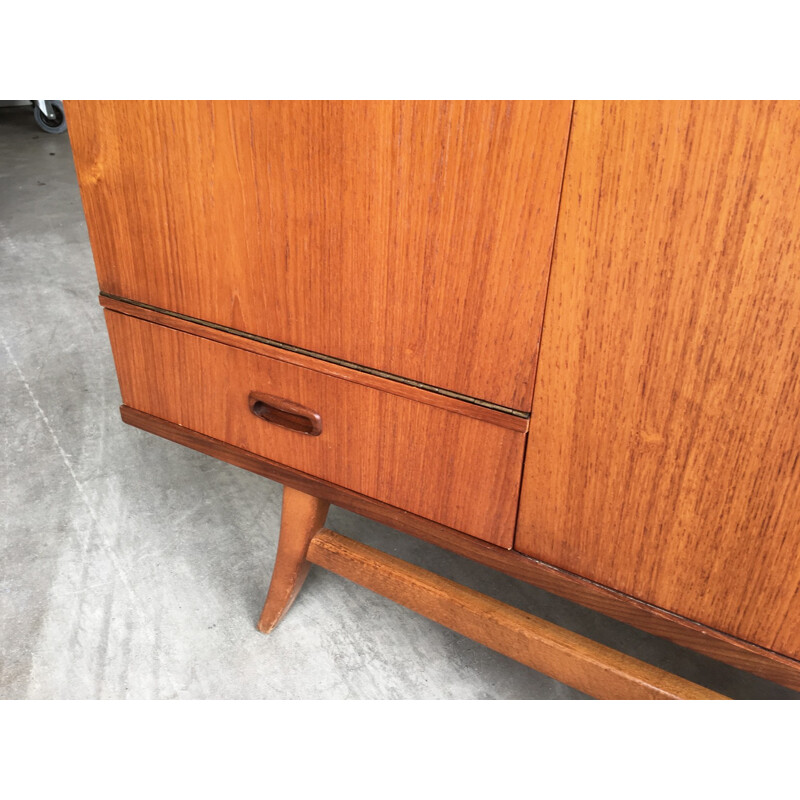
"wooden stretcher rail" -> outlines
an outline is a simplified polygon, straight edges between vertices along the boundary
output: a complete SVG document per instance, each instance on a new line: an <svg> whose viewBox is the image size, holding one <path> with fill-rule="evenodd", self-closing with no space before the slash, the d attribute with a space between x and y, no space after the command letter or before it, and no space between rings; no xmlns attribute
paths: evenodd
<svg viewBox="0 0 800 800"><path fill-rule="evenodd" d="M323 528L310 540L306 560L367 588L492 649L592 696L607 699L726 699L719 694L600 644L428 571Z"/></svg>

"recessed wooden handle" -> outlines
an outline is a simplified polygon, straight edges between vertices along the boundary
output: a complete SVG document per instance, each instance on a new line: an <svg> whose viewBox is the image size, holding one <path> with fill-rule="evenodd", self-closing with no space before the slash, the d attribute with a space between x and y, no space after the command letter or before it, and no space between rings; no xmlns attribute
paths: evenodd
<svg viewBox="0 0 800 800"><path fill-rule="evenodd" d="M274 396L251 392L248 398L251 412L259 418L287 429L307 435L316 436L320 435L322 431L322 422L319 414L294 402Z"/></svg>

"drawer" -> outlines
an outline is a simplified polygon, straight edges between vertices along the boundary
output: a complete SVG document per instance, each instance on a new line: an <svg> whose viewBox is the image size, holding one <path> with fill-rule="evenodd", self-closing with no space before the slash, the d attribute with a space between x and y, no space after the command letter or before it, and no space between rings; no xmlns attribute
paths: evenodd
<svg viewBox="0 0 800 800"><path fill-rule="evenodd" d="M346 379L111 311L105 312L124 404L404 510L505 547L512 546L521 473L525 434L490 422L359 383L357 371Z"/></svg>

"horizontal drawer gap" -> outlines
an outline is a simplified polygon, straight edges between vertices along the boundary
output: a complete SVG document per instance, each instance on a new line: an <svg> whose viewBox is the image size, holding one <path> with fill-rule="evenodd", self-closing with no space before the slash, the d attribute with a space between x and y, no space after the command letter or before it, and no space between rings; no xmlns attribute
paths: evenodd
<svg viewBox="0 0 800 800"><path fill-rule="evenodd" d="M526 420L531 417L528 413L424 383L327 355L242 331L137 301L100 291L100 296L136 307L144 309L244 338L287 351L314 358L326 362L437 394L503 413Z"/></svg>

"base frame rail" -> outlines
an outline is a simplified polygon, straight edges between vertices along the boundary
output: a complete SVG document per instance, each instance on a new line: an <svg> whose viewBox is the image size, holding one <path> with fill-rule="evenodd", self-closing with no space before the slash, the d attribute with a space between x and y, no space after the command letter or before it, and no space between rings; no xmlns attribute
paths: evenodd
<svg viewBox="0 0 800 800"><path fill-rule="evenodd" d="M290 487L285 487L279 546L271 584L258 627L264 633L271 631L284 615L299 591L312 563L375 592L496 651L592 696L605 699L727 699L722 695L476 591L323 527L329 503Z"/></svg>

